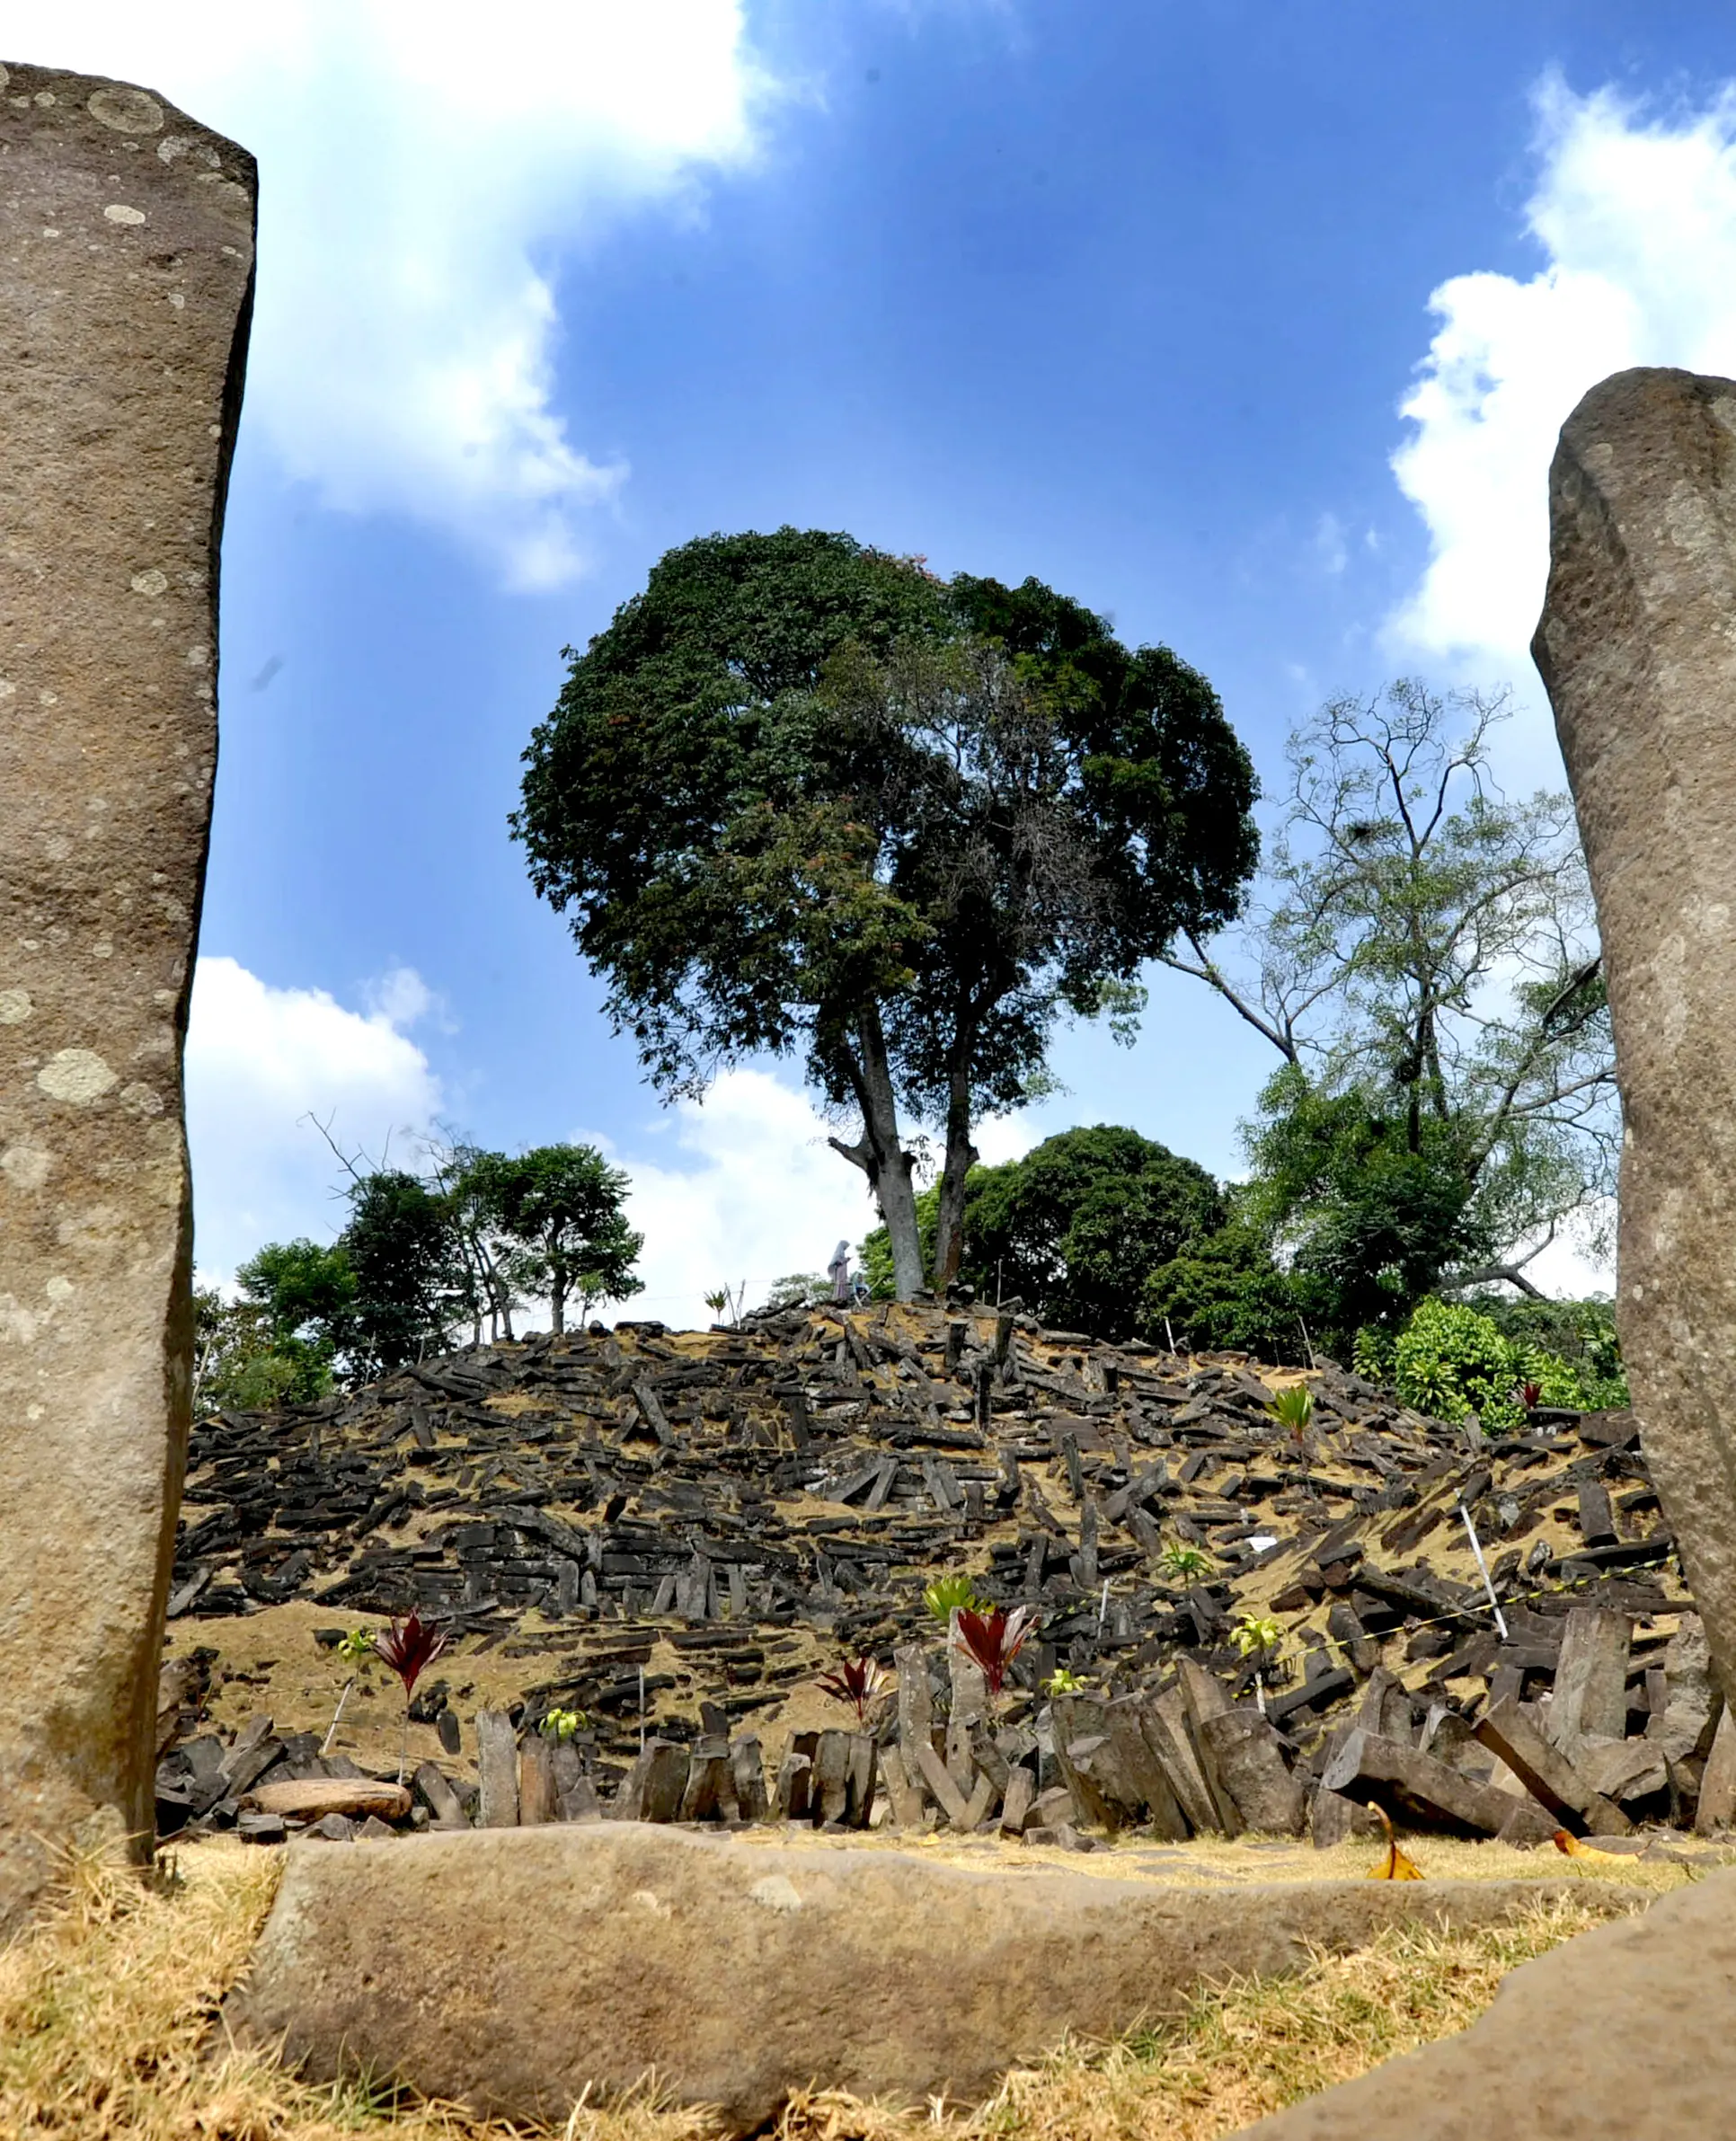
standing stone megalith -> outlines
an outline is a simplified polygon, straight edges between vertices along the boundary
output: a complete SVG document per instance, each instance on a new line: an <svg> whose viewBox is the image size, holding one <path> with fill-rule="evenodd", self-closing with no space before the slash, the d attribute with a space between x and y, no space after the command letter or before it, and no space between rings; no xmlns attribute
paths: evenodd
<svg viewBox="0 0 1736 2141"><path fill-rule="evenodd" d="M1645 367L1616 375L1589 392L1563 428L1551 473L1552 566L1533 651L1554 706L1599 911L1624 1117L1616 1314L1644 1449L1705 1624L1714 1662L1727 1694L1736 1700L1736 381Z"/></svg>
<svg viewBox="0 0 1736 2141"><path fill-rule="evenodd" d="M214 761L217 543L241 394L252 288L256 175L252 157L141 88L33 66L0 65L0 1938L31 1906L62 1841L128 1836L139 1854L151 1846L154 1694L190 1404L190 1209L182 1109L182 1056L206 856Z"/></svg>

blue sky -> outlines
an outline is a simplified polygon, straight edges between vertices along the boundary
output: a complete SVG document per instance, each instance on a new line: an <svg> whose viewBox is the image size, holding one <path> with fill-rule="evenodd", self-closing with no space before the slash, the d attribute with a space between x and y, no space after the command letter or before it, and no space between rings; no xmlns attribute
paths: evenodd
<svg viewBox="0 0 1736 2141"><path fill-rule="evenodd" d="M221 1274L261 1240L339 1223L314 1113L347 1145L403 1153L432 1119L504 1147L577 1134L603 1138L633 1172L652 1313L692 1317L702 1285L815 1267L868 1213L785 1066L740 1073L702 1109L660 1110L505 833L521 748L559 687L563 643L583 644L668 546L710 529L816 524L970 571L1045 579L1206 670L1274 791L1287 730L1327 695L1404 672L1519 687L1506 766L1516 785L1558 779L1542 697L1524 653L1544 569L1544 477L1554 429L1586 385L1636 360L1736 370L1736 19L1701 4L1357 0L523 0L483 10L392 0L285 0L255 20L208 0L143 15L111 0L17 0L8 56L143 80L255 149L262 169L260 314L224 554L221 771L189 1078L202 1267ZM981 1140L996 1157L1076 1120L1123 1119L1227 1173L1269 1057L1193 984L1161 977L1138 1048L1076 1031L1056 1051L1069 1092Z"/></svg>

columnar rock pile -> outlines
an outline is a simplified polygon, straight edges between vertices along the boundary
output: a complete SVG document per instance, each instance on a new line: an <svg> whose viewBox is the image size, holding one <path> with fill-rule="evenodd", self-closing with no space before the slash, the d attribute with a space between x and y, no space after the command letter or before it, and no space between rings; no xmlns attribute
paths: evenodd
<svg viewBox="0 0 1736 2141"><path fill-rule="evenodd" d="M412 1711L457 1759L416 1771L426 1815L447 1823L620 1814L655 1819L787 1817L849 1826L886 1819L1061 1834L1151 1821L1162 1832L1309 1829L1323 1843L1350 1832L1363 1801L1465 1834L1619 1833L1643 1818L1728 1818L1723 1756L1705 1774L1720 1707L1627 1415L1545 1416L1499 1441L1423 1418L1331 1366L1309 1376L1314 1420L1298 1439L1271 1417L1271 1387L1239 1358L1188 1359L1032 1328L1011 1313L796 1311L702 1335L644 1324L456 1354L315 1407L207 1420L196 1434L172 1609L200 1640L178 1658L159 1783L169 1821L251 1812L255 1834L313 1806L306 1787L358 1768L311 1730L199 1737L192 1660L219 1664L238 1617L310 1601L334 1617L418 1610L451 1641ZM949 1572L1042 1617L998 1700L924 1605L924 1586ZM812 1725L815 1675L857 1653L898 1666L898 1690L870 1703L860 1730ZM518 1659L517 1696L465 1713L460 1676ZM1276 1623L1281 1641L1244 1653L1251 1619ZM544 1730L555 1710L583 1719L569 1740ZM1499 1626L1474 1557L1473 1526L1500 1606Z"/></svg>

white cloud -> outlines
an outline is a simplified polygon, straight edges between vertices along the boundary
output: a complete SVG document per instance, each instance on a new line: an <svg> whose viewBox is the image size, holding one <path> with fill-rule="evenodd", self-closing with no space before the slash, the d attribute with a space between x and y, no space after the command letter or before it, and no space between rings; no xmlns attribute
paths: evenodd
<svg viewBox="0 0 1736 2141"><path fill-rule="evenodd" d="M261 273L247 394L248 422L263 432L287 473L341 510L401 512L477 547L514 585L540 588L571 577L582 562L582 518L617 489L625 466L588 457L550 398L559 323L548 256L589 242L606 223L646 202L691 214L700 175L751 155L751 107L765 85L747 53L740 0L513 0L483 18L456 0L279 0L270 5L185 0L152 11L113 0L13 0L7 17L9 54L146 84L253 151L261 164Z"/></svg>
<svg viewBox="0 0 1736 2141"><path fill-rule="evenodd" d="M863 1175L825 1144L828 1128L803 1094L766 1072L742 1069L720 1075L702 1102L678 1101L656 1126L653 1136L670 1138L677 1151L666 1160L636 1157L589 1131L576 1134L604 1147L633 1178L628 1207L632 1223L647 1238L638 1270L646 1290L618 1312L656 1317L676 1327L704 1327L713 1320L704 1294L746 1281L747 1305L763 1301L774 1279L791 1273L823 1271L839 1239L856 1244L878 1221Z"/></svg>
<svg viewBox="0 0 1736 2141"><path fill-rule="evenodd" d="M332 1192L339 1165L310 1117L325 1121L347 1153L360 1147L376 1160L388 1148L414 1163L406 1135L426 1128L440 1112L441 1091L425 1055L403 1029L433 1002L418 976L405 969L386 977L369 992L376 1008L366 1015L346 1009L323 990L272 987L229 957L205 957L197 966L186 1057L187 1103L194 1181L197 1261L202 1277L226 1278L265 1242L305 1235L328 1241L342 1223L342 1208Z"/></svg>
<svg viewBox="0 0 1736 2141"><path fill-rule="evenodd" d="M1560 426L1584 392L1608 374L1640 363L1736 373L1736 89L1727 89L1705 107L1652 117L1608 89L1580 98L1553 77L1537 92L1539 177L1525 217L1548 263L1528 281L1491 272L1463 274L1439 286L1430 303L1440 323L1403 412L1415 428L1392 461L1399 483L1426 520L1433 554L1420 585L1389 624L1397 646L1509 675L1523 663L1541 604L1547 563L1546 473Z"/></svg>

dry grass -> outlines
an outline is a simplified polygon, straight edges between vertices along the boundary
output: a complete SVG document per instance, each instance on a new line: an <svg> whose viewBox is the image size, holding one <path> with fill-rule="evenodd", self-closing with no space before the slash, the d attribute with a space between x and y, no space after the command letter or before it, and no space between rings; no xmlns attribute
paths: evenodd
<svg viewBox="0 0 1736 2141"><path fill-rule="evenodd" d="M87 1858L68 1862L60 1906L29 1936L0 1953L0 2137L10 2141L330 2141L371 2134L401 2141L505 2141L525 2130L474 2119L456 2106L403 2101L367 2082L323 2089L304 2084L264 2055L235 2048L223 2033L219 2003L240 1977L277 1885L280 1853L208 1842L182 1851L172 1879L149 1890L125 1871ZM1202 1995L1181 2020L1109 2048L1067 2047L1041 2066L1011 2074L995 2101L979 2112L901 2111L823 2093L793 2101L779 2124L780 2141L1202 2141L1466 2024L1488 2004L1503 1972L1625 1907L1590 1883L1587 1895L1536 1910L1508 1926L1448 1937L1397 1929L1351 1957L1320 1958L1294 1978L1232 1984ZM662 2109L648 2099L607 2110L581 2105L555 2134L563 2141L698 2141L710 2128L702 2114Z"/></svg>
<svg viewBox="0 0 1736 2141"><path fill-rule="evenodd" d="M1105 2047L1067 2046L1041 2065L1010 2073L996 2098L976 2113L949 2114L937 2106L920 2118L821 2092L791 2102L778 2126L778 2141L1218 2141L1258 2119L1466 2027L1487 2008L1505 1972L1609 1917L1609 1898L1588 1897L1534 1907L1507 1925L1456 1935L1395 1927L1347 1957L1318 1955L1308 1968L1289 1978L1233 1980L1204 1993L1175 2022Z"/></svg>

